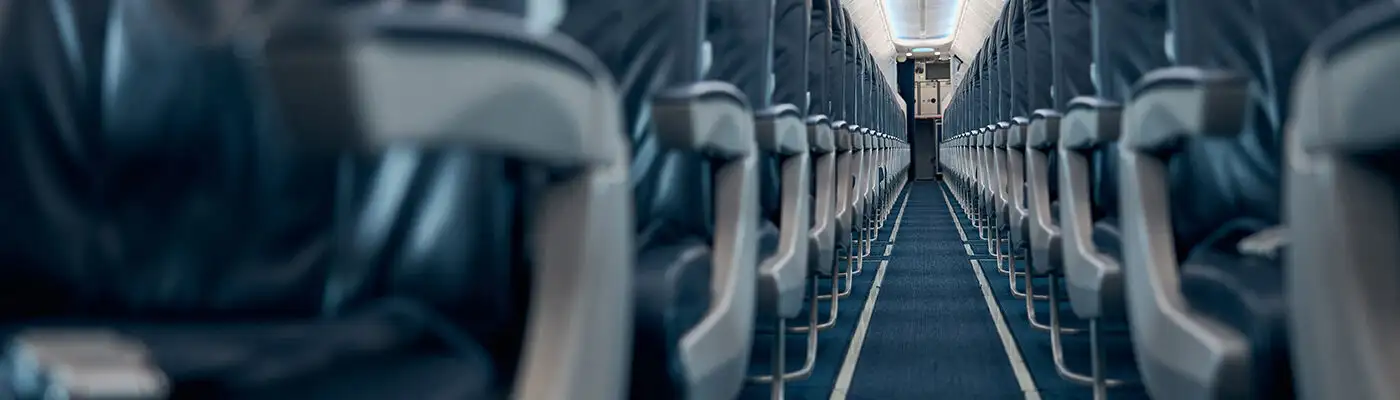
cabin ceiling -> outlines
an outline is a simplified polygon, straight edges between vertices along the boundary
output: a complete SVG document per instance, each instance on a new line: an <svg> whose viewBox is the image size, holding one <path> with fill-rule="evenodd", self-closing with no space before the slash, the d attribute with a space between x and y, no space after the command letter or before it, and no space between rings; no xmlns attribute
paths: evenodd
<svg viewBox="0 0 1400 400"><path fill-rule="evenodd" d="M928 57L934 52L953 55L965 62L973 60L1007 0L842 0L877 59L881 60L880 65L891 85L895 85L895 61L899 56L913 54L917 57Z"/></svg>

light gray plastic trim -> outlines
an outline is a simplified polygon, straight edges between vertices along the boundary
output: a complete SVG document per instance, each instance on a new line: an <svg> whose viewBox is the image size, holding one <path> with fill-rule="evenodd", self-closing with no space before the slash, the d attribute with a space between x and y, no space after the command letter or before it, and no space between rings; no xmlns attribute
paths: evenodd
<svg viewBox="0 0 1400 400"><path fill-rule="evenodd" d="M1285 262L1294 373L1300 399L1400 399L1400 348L1394 341L1400 334L1400 315L1395 312L1400 302L1400 249L1400 218L1395 177L1375 170L1356 156L1394 154L1396 133L1400 131L1400 114L1385 107L1396 103L1397 81L1393 66L1398 64L1400 38L1394 3L1379 3L1352 14L1372 18L1382 10L1388 17L1372 19L1372 26L1359 26L1328 52L1314 51L1302 66L1292 106L1292 122L1287 133L1286 223L1292 231L1312 233L1304 240L1293 240ZM1335 30L1324 36L1337 37Z"/></svg>
<svg viewBox="0 0 1400 400"><path fill-rule="evenodd" d="M753 127L753 113L749 108L744 94L731 84L719 81L701 81L667 89L653 97L653 113L658 127L659 139L665 146L683 150L699 151L707 155L723 159L736 159L753 155L756 149ZM739 119L741 109L748 119ZM664 126L660 124L676 124L673 126Z"/></svg>
<svg viewBox="0 0 1400 400"><path fill-rule="evenodd" d="M1005 146L1010 127L1010 123L998 123L995 130L991 131L990 145L988 150L991 155L991 170L989 176L992 192L988 204L995 216L997 225L994 229L1000 229L1007 226L1006 212L1009 202L1007 195L1008 188L1007 153Z"/></svg>
<svg viewBox="0 0 1400 400"><path fill-rule="evenodd" d="M1122 108L1118 103L1091 97L1079 97L1072 100L1067 110L1061 118L1061 130L1060 147L1076 150L1090 150L1095 146L1119 140L1120 131L1118 127L1122 119Z"/></svg>
<svg viewBox="0 0 1400 400"><path fill-rule="evenodd" d="M738 90L728 83L711 81L691 84L667 91L653 99L655 122L663 144L704 153L722 163L714 175L715 235L712 266L711 306L699 323L682 336L679 351L688 391L686 399L729 399L735 397L743 385L750 353L756 309L758 190L757 158L754 116Z"/></svg>
<svg viewBox="0 0 1400 400"><path fill-rule="evenodd" d="M835 205L836 227L834 232L836 244L850 244L853 219L853 195L855 188L851 180L858 171L855 164L859 156L852 146L856 136L848 129L849 125L841 121L833 124L834 133L838 140L838 147L839 151L836 155L835 164L836 207Z"/></svg>
<svg viewBox="0 0 1400 400"><path fill-rule="evenodd" d="M1074 313L1080 317L1123 317L1123 273L1117 261L1101 252L1093 241L1092 197L1089 180L1093 178L1089 163L1089 153L1068 142L1063 138L1072 137L1082 138L1076 145L1101 137L1113 137L1117 134L1095 134L1083 130L1119 130L1119 122L1109 119L1120 115L1116 112L1104 113L1094 109L1083 108L1070 110L1060 124L1060 162L1060 234L1063 247L1065 286Z"/></svg>
<svg viewBox="0 0 1400 400"><path fill-rule="evenodd" d="M824 116L818 115L807 118L811 143L828 143L829 149L823 151L820 145L814 145L813 171L816 175L815 184L814 218L810 234L809 257L809 265L812 272L830 276L835 273L835 242L837 197L836 178L836 160L838 153L834 153L834 132Z"/></svg>
<svg viewBox="0 0 1400 400"><path fill-rule="evenodd" d="M781 156L780 204L782 211L779 223L779 241L777 251L768 258L760 261L757 284L759 316L769 318L794 318L802 310L805 285L809 271L808 259L809 243L807 238L811 227L811 163L806 125L794 105L784 104L769 109L757 116L757 135L761 147L767 147L769 152Z"/></svg>
<svg viewBox="0 0 1400 400"><path fill-rule="evenodd" d="M499 15L474 15L432 16L430 10L407 7L387 16L375 11L345 13L345 30L326 35L324 25L290 24L281 27L267 44L269 79L288 125L305 136L345 143L361 142L379 146L408 142L462 146L552 165L569 166L612 162L621 142L595 139L600 129L621 125L617 105L601 103L597 98L617 98L606 69L577 44L562 35L532 37L511 27L508 21L486 21ZM441 39L431 40L382 33L389 32L419 31L440 34ZM443 71L474 71L453 79L441 79ZM323 90L341 91L338 101L328 101ZM514 105L531 103L530 112Z"/></svg>
<svg viewBox="0 0 1400 400"><path fill-rule="evenodd" d="M1151 152L1170 150L1188 136L1205 135L1237 135L1240 131L1245 107L1249 104L1249 80L1237 73L1188 67L1171 67L1152 71L1145 75L1136 88L1132 102L1134 109L1134 126L1146 125L1164 128L1183 128L1175 130L1158 129L1147 132L1134 132L1123 140L1123 145L1128 148Z"/></svg>
<svg viewBox="0 0 1400 400"><path fill-rule="evenodd" d="M1017 117L1009 130L1005 152L1007 167L1007 183L1010 239L1013 249L1029 249L1029 209L1025 204L1026 170L1024 142L1029 126L1029 119Z"/></svg>
<svg viewBox="0 0 1400 400"><path fill-rule="evenodd" d="M1014 117L1012 123L1012 128L1006 142L1008 148L1020 150L1026 146L1028 135L1028 129L1030 122L1030 118L1018 117ZM1016 127L1020 127L1020 129L1015 129Z"/></svg>
<svg viewBox="0 0 1400 400"><path fill-rule="evenodd" d="M1057 111L1048 109L1038 109L1033 112L1030 121L1032 127L1029 131L1027 138L1027 146L1043 149L1053 149L1058 146L1059 138L1058 132L1059 128L1059 120L1061 116ZM1052 121L1045 125L1040 125L1042 129L1036 129L1037 121Z"/></svg>
<svg viewBox="0 0 1400 400"><path fill-rule="evenodd" d="M796 106L789 104L781 104L755 113L759 125L757 135L758 149L786 156L809 153L809 149L805 124Z"/></svg>
<svg viewBox="0 0 1400 400"><path fill-rule="evenodd" d="M1121 112L1117 104L1104 101L1077 99L1061 120L1061 144L1058 150L1059 164L1060 223L1062 238L1063 268L1068 296L1075 314L1083 318L1121 318L1125 309L1122 288L1122 270L1118 261L1098 250L1092 239L1093 225L1092 212L1090 153L1095 146L1111 144L1099 141L1119 138Z"/></svg>
<svg viewBox="0 0 1400 400"><path fill-rule="evenodd" d="M847 125L846 129L854 144L852 154L851 171L854 181L849 199L851 210L851 220L852 226L863 226L865 219L864 207L867 191L869 168L868 163L869 153L866 149L868 136L863 133L866 129L855 125Z"/></svg>
<svg viewBox="0 0 1400 400"><path fill-rule="evenodd" d="M836 151L836 139L829 120L825 115L813 115L808 117L805 121L808 129L808 141L811 145L811 151L816 154L824 154ZM818 127L823 127L826 129L814 129Z"/></svg>
<svg viewBox="0 0 1400 400"><path fill-rule="evenodd" d="M1240 333L1194 312L1186 303L1180 290L1179 273L1180 264L1176 257L1170 208L1170 194L1164 150L1169 150L1177 138L1199 135L1204 131L1237 131L1244 120L1245 97L1228 87L1217 93L1210 85L1195 87L1174 84L1149 87L1139 91L1125 109L1119 155L1119 178L1124 262L1132 269L1125 274L1128 315L1142 379L1154 397L1210 399L1251 398L1249 344ZM1224 125L1234 120L1234 129ZM1242 104L1227 104L1228 99Z"/></svg>
<svg viewBox="0 0 1400 400"><path fill-rule="evenodd" d="M632 191L627 153L619 153L615 162L588 168L581 174L548 190L537 212L534 242L535 277L522 361L518 371L514 391L516 398L558 400L593 396L580 393L597 393L600 398L619 398L625 396L631 363L633 311L634 235ZM604 141L625 138L624 128L620 125L598 136L593 140ZM597 97L597 101L617 105L620 101Z"/></svg>
<svg viewBox="0 0 1400 400"><path fill-rule="evenodd" d="M833 136L836 142L838 152L848 152L852 150L852 139L845 127L847 124L843 121L836 121L831 124L833 131Z"/></svg>
<svg viewBox="0 0 1400 400"><path fill-rule="evenodd" d="M1032 119L1029 128L1029 136L1036 145L1027 147L1025 151L1027 162L1027 173L1028 206L1030 222L1030 240L1031 257L1030 262L1036 274L1046 274L1059 270L1062 265L1062 250L1060 232L1060 227L1054 223L1049 196L1049 176L1060 172L1049 170L1049 150L1043 143L1058 143L1060 124L1059 114L1048 110L1037 110Z"/></svg>

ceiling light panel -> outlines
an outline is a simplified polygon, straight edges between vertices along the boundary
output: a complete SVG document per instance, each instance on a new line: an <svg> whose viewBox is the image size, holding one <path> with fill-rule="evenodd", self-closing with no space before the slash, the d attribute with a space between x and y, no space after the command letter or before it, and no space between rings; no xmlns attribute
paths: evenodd
<svg viewBox="0 0 1400 400"><path fill-rule="evenodd" d="M952 35L957 21L958 10L961 0L875 0L884 2L892 39L898 42L921 42L946 40Z"/></svg>

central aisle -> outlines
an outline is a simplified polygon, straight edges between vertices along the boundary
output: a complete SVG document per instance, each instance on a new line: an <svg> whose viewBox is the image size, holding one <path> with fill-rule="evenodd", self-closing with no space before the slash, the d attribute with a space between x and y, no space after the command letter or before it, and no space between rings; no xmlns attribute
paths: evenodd
<svg viewBox="0 0 1400 400"><path fill-rule="evenodd" d="M1021 399L1025 397L988 307L982 287L970 263L957 227L948 210L939 182L913 182L887 269L876 300L875 309L856 367L848 399Z"/></svg>

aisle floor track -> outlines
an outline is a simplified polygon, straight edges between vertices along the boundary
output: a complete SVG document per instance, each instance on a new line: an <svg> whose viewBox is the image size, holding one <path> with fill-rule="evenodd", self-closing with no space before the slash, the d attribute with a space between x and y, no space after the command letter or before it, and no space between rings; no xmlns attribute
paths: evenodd
<svg viewBox="0 0 1400 400"><path fill-rule="evenodd" d="M1008 277L997 270L995 257L990 254L987 241L980 238L968 215L958 206L950 188L942 186L947 191L951 209L965 233L964 254L971 258L973 265L980 268L991 289L1002 316L1008 326L1041 398L1048 399L1091 399L1092 395L1090 389L1060 378L1054 365L1050 336L1048 332L1037 330L1030 326L1024 300L1013 297L1009 288ZM1102 337L1107 351L1107 371L1109 377L1138 381L1130 340L1124 326L1107 327ZM1087 373L1090 369L1089 360L1089 339L1087 333L1075 335L1062 335L1062 343L1067 365L1074 371ZM1148 399L1141 385L1110 389L1109 399ZM1066 299L1061 307L1060 316L1065 327L1087 328L1088 322L1075 317ZM1034 303L1038 320L1043 323L1049 323L1049 304L1045 300ZM1032 282L1036 294L1048 293L1048 279L1038 278ZM1018 268L1024 268L1024 260L1017 260ZM1018 289L1023 289L1023 280L1017 280ZM1063 288L1058 292L1064 294Z"/></svg>
<svg viewBox="0 0 1400 400"><path fill-rule="evenodd" d="M835 326L819 333L817 359L812 376L804 380L788 381L785 390L786 398L806 400L828 399L836 388L837 380L851 344L856 337L861 314L874 288L873 284L881 266L887 264L888 258L885 254L884 249L894 234L897 219L898 207L908 195L911 187L906 184L891 205L892 213L878 234L872 247L871 254L865 258L862 272L855 277L851 294L839 300L838 309L839 316ZM750 374L765 374L770 370L769 351L774 335L761 333L755 335L754 351L749 369ZM805 357L807 340L806 334L791 333L786 336L785 365L791 371L801 367ZM738 398L745 400L770 399L769 384L748 384ZM803 309L800 317L787 321L788 326L806 325L807 309ZM823 319L828 318L829 302L822 299L819 303L819 316ZM818 283L823 293L830 288L830 281L824 279Z"/></svg>
<svg viewBox="0 0 1400 400"><path fill-rule="evenodd" d="M972 272L956 226L950 216L938 182L915 182L909 196L886 273L879 285L879 294L849 390L845 397L851 399L1021 399L1035 394L1028 377L1018 378L1017 369L1009 359L1018 357L1004 345L995 320L988 317L988 303L976 274Z"/></svg>

